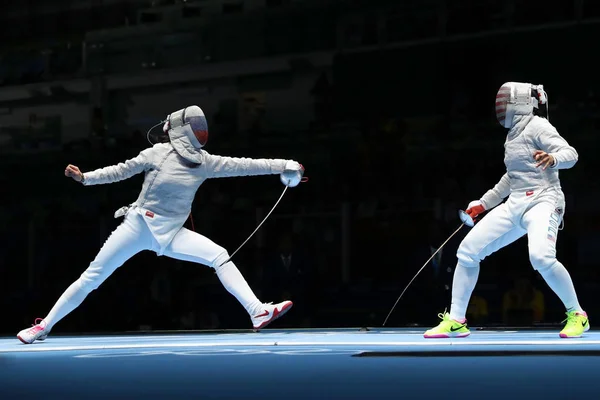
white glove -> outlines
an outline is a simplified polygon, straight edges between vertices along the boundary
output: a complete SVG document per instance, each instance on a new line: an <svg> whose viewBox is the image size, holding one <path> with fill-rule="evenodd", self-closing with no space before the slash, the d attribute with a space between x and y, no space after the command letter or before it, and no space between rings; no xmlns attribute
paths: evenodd
<svg viewBox="0 0 600 400"><path fill-rule="evenodd" d="M280 175L280 179L283 184L290 187L294 187L298 185L301 181L304 173L304 167L297 162L292 160L288 160L285 165L284 170Z"/></svg>

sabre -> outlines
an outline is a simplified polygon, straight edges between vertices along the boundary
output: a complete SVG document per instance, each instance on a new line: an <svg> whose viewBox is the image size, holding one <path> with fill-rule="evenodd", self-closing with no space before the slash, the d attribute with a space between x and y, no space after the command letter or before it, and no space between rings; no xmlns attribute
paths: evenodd
<svg viewBox="0 0 600 400"><path fill-rule="evenodd" d="M290 181L288 181L288 185L285 186L279 198L269 212L258 225L256 228L244 242L231 254L229 258L220 264L219 267L225 264L230 261L237 252L247 243L260 228L268 218L273 212L282 199L287 190L289 186ZM307 177L300 178L300 183L304 183L308 181Z"/></svg>
<svg viewBox="0 0 600 400"><path fill-rule="evenodd" d="M395 308L406 291L417 277L423 270L427 265L446 244L466 225L470 227L474 227L474 221L464 210L459 210L459 217L462 222L460 226L450 235L433 254L424 264L418 271L408 284L404 289L398 298L390 311L387 316L383 324L385 326L389 318L393 312Z"/></svg>

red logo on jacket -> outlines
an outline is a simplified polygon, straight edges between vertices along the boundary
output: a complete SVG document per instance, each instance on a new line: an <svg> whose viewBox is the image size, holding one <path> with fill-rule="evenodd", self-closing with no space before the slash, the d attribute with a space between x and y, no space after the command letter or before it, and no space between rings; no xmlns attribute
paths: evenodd
<svg viewBox="0 0 600 400"><path fill-rule="evenodd" d="M150 211L146 211L145 215L148 217L152 218L154 217L154 213Z"/></svg>
<svg viewBox="0 0 600 400"><path fill-rule="evenodd" d="M527 191L526 194L526 196L530 196L534 194L534 191Z"/></svg>

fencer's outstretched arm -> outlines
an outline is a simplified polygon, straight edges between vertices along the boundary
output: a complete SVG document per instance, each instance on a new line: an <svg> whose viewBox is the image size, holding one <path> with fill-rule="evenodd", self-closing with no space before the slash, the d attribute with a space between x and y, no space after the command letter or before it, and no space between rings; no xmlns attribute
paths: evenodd
<svg viewBox="0 0 600 400"><path fill-rule="evenodd" d="M539 147L539 149L551 155L555 159L555 164L549 168L556 169L568 169L574 166L578 160L578 153L557 131L554 126L552 126L549 122L544 124L544 129L540 129L535 136L536 143Z"/></svg>
<svg viewBox="0 0 600 400"><path fill-rule="evenodd" d="M151 156L152 148L148 148L140 153L137 157L115 165L102 168L89 172L83 173L83 180L82 182L85 186L111 183L121 181L129 178L146 170Z"/></svg>
<svg viewBox="0 0 600 400"><path fill-rule="evenodd" d="M208 153L204 152L204 161L203 165L206 170L207 177L212 178L230 177L259 175L280 174L286 169L286 164L289 160L277 159L262 159L240 158L212 155Z"/></svg>
<svg viewBox="0 0 600 400"><path fill-rule="evenodd" d="M507 172L505 173L494 187L485 193L480 200L485 208L485 210L489 210L495 207L503 201L503 199L510 195L510 179Z"/></svg>

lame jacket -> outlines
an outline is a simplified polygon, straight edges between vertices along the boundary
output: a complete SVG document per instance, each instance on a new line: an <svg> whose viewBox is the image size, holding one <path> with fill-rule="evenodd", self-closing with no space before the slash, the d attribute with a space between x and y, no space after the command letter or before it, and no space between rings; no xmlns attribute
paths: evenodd
<svg viewBox="0 0 600 400"><path fill-rule="evenodd" d="M504 161L507 171L493 188L484 194L481 200L486 210L493 208L509 195L516 192L538 191L550 188L561 190L559 175L559 169L567 169L573 167L578 159L578 153L557 131L555 127L545 118L530 115L517 117L514 125L509 131L505 143L505 154ZM553 156L555 160L555 165L544 170L540 167L536 168L537 163L532 156L536 150L541 150Z"/></svg>
<svg viewBox="0 0 600 400"><path fill-rule="evenodd" d="M121 181L143 172L145 176L141 191L137 199L130 207L130 211L134 210L143 216L159 245L158 253L161 254L188 218L193 200L198 189L205 180L211 178L279 174L284 170L286 160L278 159L257 159L228 157L212 155L202 149L202 164L193 164L178 155L170 143L161 143L144 150L136 157L119 164L84 173L84 186L112 183Z"/></svg>

